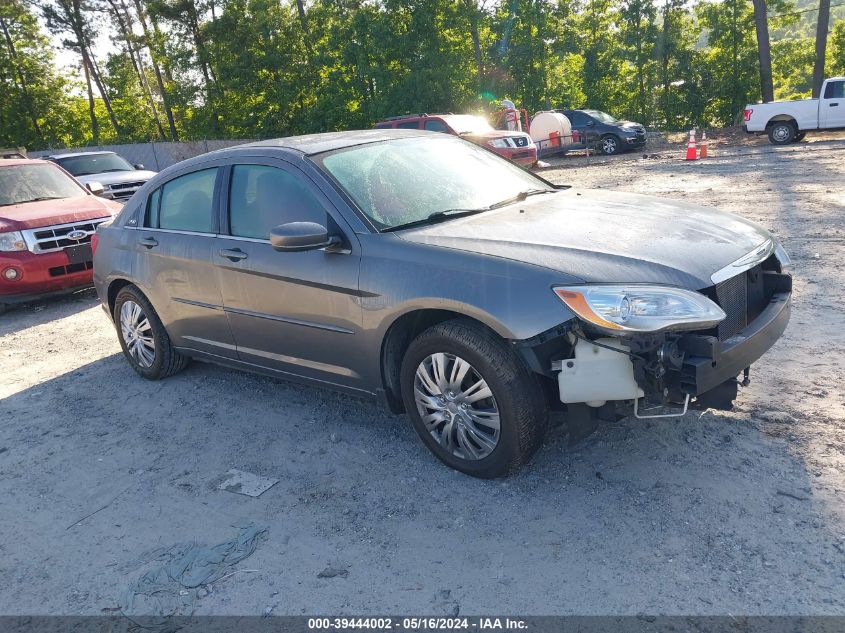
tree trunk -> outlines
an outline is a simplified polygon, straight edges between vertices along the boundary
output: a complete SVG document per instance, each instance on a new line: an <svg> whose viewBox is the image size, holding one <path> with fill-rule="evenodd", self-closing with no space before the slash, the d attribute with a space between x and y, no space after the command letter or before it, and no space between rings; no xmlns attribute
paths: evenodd
<svg viewBox="0 0 845 633"><path fill-rule="evenodd" d="M114 15L131 61L136 72L141 90L147 102L160 139L165 140L165 133L160 121L154 99L148 83L146 77L143 61L140 52L136 52L133 42L133 35L131 31L131 23L128 22L129 16L122 13L115 0L108 0L108 3L112 10Z"/></svg>
<svg viewBox="0 0 845 633"><path fill-rule="evenodd" d="M92 52L90 48L90 44L83 40L85 42L82 47L83 55L83 60L87 62L93 80L100 94L107 111L110 120L117 135L120 136L121 132L121 128L118 123L104 82Z"/></svg>
<svg viewBox="0 0 845 633"><path fill-rule="evenodd" d="M135 7L141 25L145 43L149 53L158 86L162 99L163 105L168 121L171 137L174 142L179 142L179 137L171 105L170 106L169 95L166 89L160 66L157 59L158 55L152 41L146 19L146 15L139 0L134 0ZM157 26L154 32L158 33Z"/></svg>
<svg viewBox="0 0 845 633"><path fill-rule="evenodd" d="M83 62L82 66L86 83L89 109L89 114L91 122L91 126L93 141L95 145L100 145L99 128L99 123L96 117L94 96L93 93L91 79L87 63Z"/></svg>
<svg viewBox="0 0 845 633"><path fill-rule="evenodd" d="M469 23L474 55L476 64L477 78L478 86L480 90L483 73L483 62L479 26L479 10L477 0L465 0L465 4L469 15Z"/></svg>
<svg viewBox="0 0 845 633"><path fill-rule="evenodd" d="M29 92L23 69L17 64L17 55L15 47L6 23L4 18L0 17L0 23L8 49L11 62L19 82L21 92L26 102L32 124L35 131L40 141L44 143L44 137L37 119L37 115L31 95Z"/></svg>
<svg viewBox="0 0 845 633"><path fill-rule="evenodd" d="M109 97L99 73L92 55L79 0L72 0L69 8L71 27L77 42L84 66L87 67L88 76L87 81L93 80L98 89L107 111L110 120L118 137L121 131L112 108Z"/></svg>
<svg viewBox="0 0 845 633"><path fill-rule="evenodd" d="M819 7L816 37L816 57L814 66L812 96L814 98L819 98L825 77L825 60L830 11L830 0L819 0Z"/></svg>
<svg viewBox="0 0 845 633"><path fill-rule="evenodd" d="M758 47L759 59L759 66L762 100L765 104L774 100L771 57L766 0L753 0L755 24Z"/></svg>

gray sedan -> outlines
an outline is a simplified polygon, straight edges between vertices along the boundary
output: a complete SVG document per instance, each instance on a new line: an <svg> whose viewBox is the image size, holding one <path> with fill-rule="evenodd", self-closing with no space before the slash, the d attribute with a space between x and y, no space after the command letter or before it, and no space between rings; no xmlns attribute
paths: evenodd
<svg viewBox="0 0 845 633"><path fill-rule="evenodd" d="M766 231L738 217L684 203L556 186L462 139L427 132L378 130L286 138L239 146L187 160L156 175L131 198L115 221L100 227L95 241L94 278L100 299L113 321L128 363L145 379L160 379L179 371L193 358L380 399L394 413L406 412L426 446L447 465L479 478L504 475L526 462L541 443L551 409L566 409L574 421L632 413L637 417L682 414L690 408L731 408L739 384L748 384L749 367L782 335L789 318L791 283L784 250Z"/></svg>

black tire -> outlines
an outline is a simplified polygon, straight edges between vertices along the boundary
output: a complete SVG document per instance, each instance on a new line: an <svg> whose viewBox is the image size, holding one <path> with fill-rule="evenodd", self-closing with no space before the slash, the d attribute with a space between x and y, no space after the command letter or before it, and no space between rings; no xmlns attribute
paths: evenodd
<svg viewBox="0 0 845 633"><path fill-rule="evenodd" d="M771 144L776 145L785 145L793 142L797 134L797 129L794 122L790 121L776 121L767 128L768 136Z"/></svg>
<svg viewBox="0 0 845 633"><path fill-rule="evenodd" d="M622 152L622 144L620 138L612 134L608 134L601 137L598 147L600 152L605 155L616 155Z"/></svg>
<svg viewBox="0 0 845 633"><path fill-rule="evenodd" d="M803 141L806 136L806 132L801 132L797 133L794 139L794 142L798 142Z"/></svg>
<svg viewBox="0 0 845 633"><path fill-rule="evenodd" d="M547 428L549 415L547 403L538 380L503 341L482 326L467 320L457 319L438 324L425 331L412 341L403 358L400 377L404 405L419 436L436 457L449 466L471 476L482 478L494 478L511 473L527 462L540 445ZM478 459L464 459L445 450L426 427L419 412L414 395L415 381L419 365L431 355L441 352L459 357L471 365L473 370L488 384L498 410L500 425L498 441L488 456Z"/></svg>
<svg viewBox="0 0 845 633"><path fill-rule="evenodd" d="M113 317L119 341L125 357L134 370L141 376L149 380L158 380L173 375L186 367L190 360L187 356L181 354L173 348L168 334L158 315L144 294L135 285L128 285L119 291L115 301ZM149 324L152 338L155 346L153 362L147 367L140 364L130 352L127 343L121 330L120 316L122 307L130 300L140 307Z"/></svg>

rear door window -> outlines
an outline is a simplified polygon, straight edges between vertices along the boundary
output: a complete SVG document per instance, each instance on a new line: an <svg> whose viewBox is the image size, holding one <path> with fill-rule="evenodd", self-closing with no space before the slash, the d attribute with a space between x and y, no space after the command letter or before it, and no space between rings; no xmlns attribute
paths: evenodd
<svg viewBox="0 0 845 633"><path fill-rule="evenodd" d="M419 129L419 121L407 121L405 122L401 122L396 125L396 128L403 129Z"/></svg>
<svg viewBox="0 0 845 633"><path fill-rule="evenodd" d="M171 180L150 195L147 211L145 227L204 233L214 233L214 213L213 208L214 192L218 169L214 168L190 173Z"/></svg>

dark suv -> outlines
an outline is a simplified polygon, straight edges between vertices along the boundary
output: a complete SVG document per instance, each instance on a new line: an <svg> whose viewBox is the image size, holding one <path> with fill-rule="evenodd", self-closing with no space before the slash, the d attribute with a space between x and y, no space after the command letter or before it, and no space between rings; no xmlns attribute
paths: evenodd
<svg viewBox="0 0 845 633"><path fill-rule="evenodd" d="M573 131L577 131L581 146L596 149L606 155L614 155L630 149L642 148L646 142L646 134L645 127L638 123L627 121L620 121L605 112L594 110L577 110L559 109L554 111L564 114L569 120Z"/></svg>

